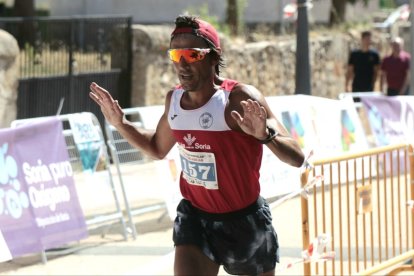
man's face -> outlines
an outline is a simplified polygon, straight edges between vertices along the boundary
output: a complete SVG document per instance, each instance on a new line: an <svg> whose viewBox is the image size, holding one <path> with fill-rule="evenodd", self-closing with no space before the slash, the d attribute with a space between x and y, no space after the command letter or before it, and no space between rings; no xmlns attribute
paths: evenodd
<svg viewBox="0 0 414 276"><path fill-rule="evenodd" d="M196 91L202 89L203 86L211 82L214 77L214 68L215 64L211 55L206 53L206 56L201 60L193 62L187 62L182 56L179 62L173 62L177 75L182 86L184 90L191 91ZM180 34L175 36L172 40L170 45L170 49L197 48L208 48L208 46L204 39L191 34Z"/></svg>
<svg viewBox="0 0 414 276"><path fill-rule="evenodd" d="M391 44L392 52L396 54L400 53L402 47L402 43L399 41L393 41Z"/></svg>
<svg viewBox="0 0 414 276"><path fill-rule="evenodd" d="M371 44L371 36L369 35L365 35L367 36L362 37L361 44L362 42L362 46L368 48Z"/></svg>

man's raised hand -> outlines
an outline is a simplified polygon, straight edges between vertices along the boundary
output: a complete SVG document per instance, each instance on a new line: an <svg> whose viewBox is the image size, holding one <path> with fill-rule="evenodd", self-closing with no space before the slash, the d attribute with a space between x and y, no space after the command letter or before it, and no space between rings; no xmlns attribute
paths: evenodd
<svg viewBox="0 0 414 276"><path fill-rule="evenodd" d="M241 101L240 103L243 109L243 117L236 111L233 110L231 113L232 117L236 120L241 129L247 134L254 136L256 139L263 140L267 137L266 128L266 124L267 114L265 108L256 101L249 99L246 101Z"/></svg>
<svg viewBox="0 0 414 276"><path fill-rule="evenodd" d="M94 82L92 82L90 86L90 90L89 94L90 98L100 106L101 110L107 121L115 127L123 122L124 114L121 107L119 106L118 101L113 99L109 92Z"/></svg>

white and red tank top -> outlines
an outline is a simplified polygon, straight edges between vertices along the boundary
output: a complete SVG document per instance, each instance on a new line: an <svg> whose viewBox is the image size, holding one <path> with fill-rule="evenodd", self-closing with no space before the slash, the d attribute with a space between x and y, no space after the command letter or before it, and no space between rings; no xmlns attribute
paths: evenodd
<svg viewBox="0 0 414 276"><path fill-rule="evenodd" d="M230 80L226 80L206 104L199 108L192 110L182 110L180 103L184 90L178 87L173 91L168 116L169 123L178 144L182 171L180 177L180 189L183 197L191 202L196 207L204 211L212 213L226 213L242 209L253 203L260 194L259 173L262 157L262 145L254 137L230 129L225 120L224 112L228 101L229 93L237 82Z"/></svg>

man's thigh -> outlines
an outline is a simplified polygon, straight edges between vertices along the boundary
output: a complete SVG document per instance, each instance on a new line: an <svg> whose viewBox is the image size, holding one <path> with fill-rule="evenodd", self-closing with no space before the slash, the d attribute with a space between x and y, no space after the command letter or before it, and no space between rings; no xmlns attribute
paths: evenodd
<svg viewBox="0 0 414 276"><path fill-rule="evenodd" d="M217 275L219 270L219 264L214 262L204 255L200 248L194 245L178 245L175 250L174 271L175 275Z"/></svg>

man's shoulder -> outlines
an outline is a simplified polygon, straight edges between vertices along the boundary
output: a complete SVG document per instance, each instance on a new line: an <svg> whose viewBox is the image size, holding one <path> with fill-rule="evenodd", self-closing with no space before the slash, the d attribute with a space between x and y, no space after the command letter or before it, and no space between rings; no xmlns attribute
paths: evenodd
<svg viewBox="0 0 414 276"><path fill-rule="evenodd" d="M229 91L233 93L241 92L245 92L248 91L253 88L254 89L255 87L249 84L241 82L236 82L232 87L231 91L230 89Z"/></svg>
<svg viewBox="0 0 414 276"><path fill-rule="evenodd" d="M253 93L257 93L258 89L254 86L250 84L244 83L234 80L229 79L225 79L221 85L219 86L224 90L229 92L233 95L237 94L241 95L242 94L246 95L250 95Z"/></svg>
<svg viewBox="0 0 414 276"><path fill-rule="evenodd" d="M410 60L411 58L411 54L410 53L406 51L402 51L401 53L401 57L402 55L404 59L406 59Z"/></svg>
<svg viewBox="0 0 414 276"><path fill-rule="evenodd" d="M235 86L231 92L230 96L230 100L238 99L235 101L251 99L256 100L257 100L262 97L261 96L261 92L254 86L249 84L243 83L237 83L237 85Z"/></svg>

